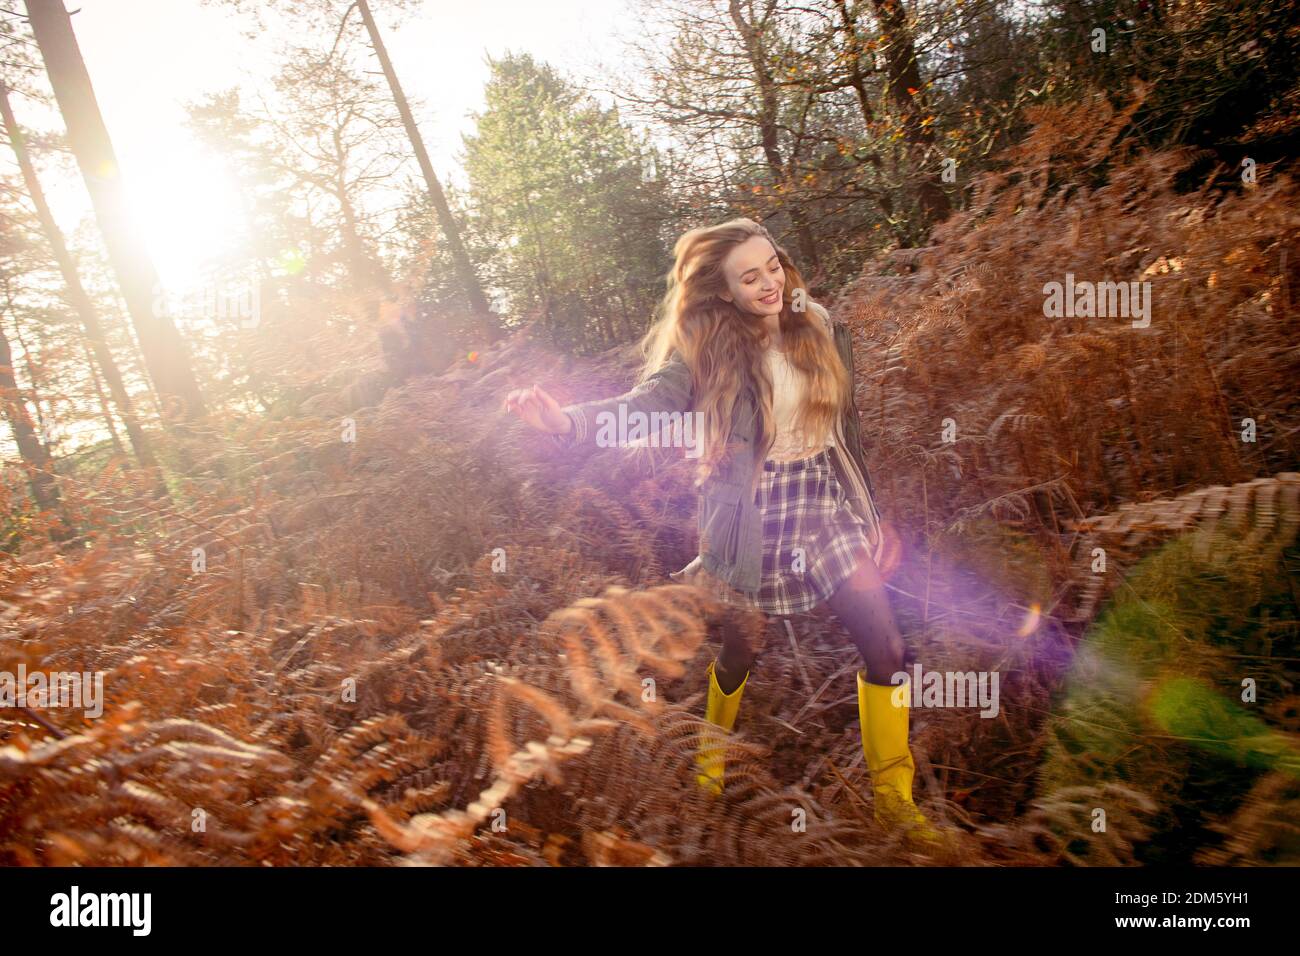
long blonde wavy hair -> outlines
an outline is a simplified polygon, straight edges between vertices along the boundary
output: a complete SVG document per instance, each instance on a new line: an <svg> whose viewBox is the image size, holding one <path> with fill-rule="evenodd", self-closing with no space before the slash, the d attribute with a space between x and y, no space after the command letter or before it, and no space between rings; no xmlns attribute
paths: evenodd
<svg viewBox="0 0 1300 956"><path fill-rule="evenodd" d="M788 361L806 376L805 400L796 414L794 425L820 441L829 433L846 402L852 401L849 375L822 320L809 313L807 287L791 259L764 226L748 218L738 218L716 225L691 229L679 237L674 248L675 262L667 277L667 290L656 311L656 319L639 346L646 360L637 381L642 381L663 366L675 349L692 372L694 388L693 411L703 412L704 443L695 483L702 484L733 449L730 441L735 404L745 388L754 390L761 413L761 432L755 428L755 464L749 493L754 493L763 462L774 443L773 384L764 359L769 337L762 320L720 297L728 288L722 263L730 251L756 234L770 240L785 274L779 326ZM796 295L805 307L798 311L791 307Z"/></svg>

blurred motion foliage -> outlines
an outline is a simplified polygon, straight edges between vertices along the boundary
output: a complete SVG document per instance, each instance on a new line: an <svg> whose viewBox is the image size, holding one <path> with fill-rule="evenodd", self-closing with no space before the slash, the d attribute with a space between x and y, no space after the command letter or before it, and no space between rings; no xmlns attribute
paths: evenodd
<svg viewBox="0 0 1300 956"><path fill-rule="evenodd" d="M182 322L212 414L164 430L95 236L69 237L158 452L162 482L126 459L33 215L6 171L0 323L15 348L6 412L41 426L61 495L58 511L34 506L29 465L8 457L0 489L0 669L70 667L107 672L104 720L0 710L0 864L872 864L919 861L873 825L851 690L857 656L825 613L790 629L755 623L764 664L728 758L728 800L711 803L692 784L713 604L662 579L695 553L694 500L680 460L651 470L617 453L559 455L500 408L507 391L539 382L565 403L624 390L681 230L741 214L765 221L854 336L863 437L882 511L909 546L894 591L910 651L931 667L1004 673L1003 708L992 721L952 708L913 715L921 802L965 831L949 862L980 864L1297 863L1297 593L1300 217L1296 19L1292 3L817 0L801 3L681 0L635 7L625 75L567 76L523 53L492 59L484 108L462 145L467 185L446 190L476 270L513 335L489 346L480 339L425 191L401 177L411 163L382 86L357 74L370 48L325 15L294 32L279 79L299 92L295 117L224 90L190 109L194 131L226 162L246 204L247 241L214 266L213 283L249 270L264 280L259 322ZM1043 285L1066 277L1151 284L1153 322L1045 316ZM28 95L49 97L15 42L6 63ZM371 161L402 197L391 211L351 202L380 189ZM323 156L295 141L305 130L340 148ZM498 804L511 813L507 834L481 825ZM31 137L57 166L56 132ZM807 811L808 830L790 836L790 808ZM1257 680L1258 702L1241 701L1243 678ZM195 806L210 814L206 833L190 827Z"/></svg>

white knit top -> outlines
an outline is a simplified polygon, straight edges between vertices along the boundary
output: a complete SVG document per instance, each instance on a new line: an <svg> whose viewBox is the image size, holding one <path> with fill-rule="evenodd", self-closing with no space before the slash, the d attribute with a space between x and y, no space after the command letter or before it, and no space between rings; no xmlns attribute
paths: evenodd
<svg viewBox="0 0 1300 956"><path fill-rule="evenodd" d="M769 347L764 355L773 384L773 414L775 422L776 434L773 445L767 456L768 461L789 461L811 456L834 444L833 429L828 429L825 440L819 445L814 441L805 441L794 425L795 414L805 394L806 386L806 376L789 362L784 352Z"/></svg>

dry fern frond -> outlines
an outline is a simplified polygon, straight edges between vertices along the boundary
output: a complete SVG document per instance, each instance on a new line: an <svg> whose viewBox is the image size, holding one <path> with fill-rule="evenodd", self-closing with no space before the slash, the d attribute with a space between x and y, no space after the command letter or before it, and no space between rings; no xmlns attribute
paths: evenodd
<svg viewBox="0 0 1300 956"><path fill-rule="evenodd" d="M1069 620L1091 621L1105 596L1121 581L1125 570L1148 551L1173 536L1195 531L1196 556L1206 559L1229 538L1240 539L1240 546L1232 551L1252 555L1266 563L1295 541L1300 530L1300 473L1284 473L1272 478L1261 478L1229 487L1217 486L1200 489L1176 498L1126 504L1113 514L1081 519L1074 526L1081 536L1075 552L1081 556L1070 582L1075 597ZM1106 573L1092 572L1097 547L1105 553Z"/></svg>

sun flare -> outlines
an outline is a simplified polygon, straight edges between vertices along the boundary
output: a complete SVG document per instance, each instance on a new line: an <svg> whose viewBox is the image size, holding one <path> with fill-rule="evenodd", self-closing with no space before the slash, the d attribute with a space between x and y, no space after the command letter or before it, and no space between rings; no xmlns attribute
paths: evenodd
<svg viewBox="0 0 1300 956"><path fill-rule="evenodd" d="M157 269L161 283L168 290L186 290L202 281L207 263L239 244L246 230L238 190L221 163L194 147L182 146L156 155L150 166L130 169L126 185L129 207Z"/></svg>

